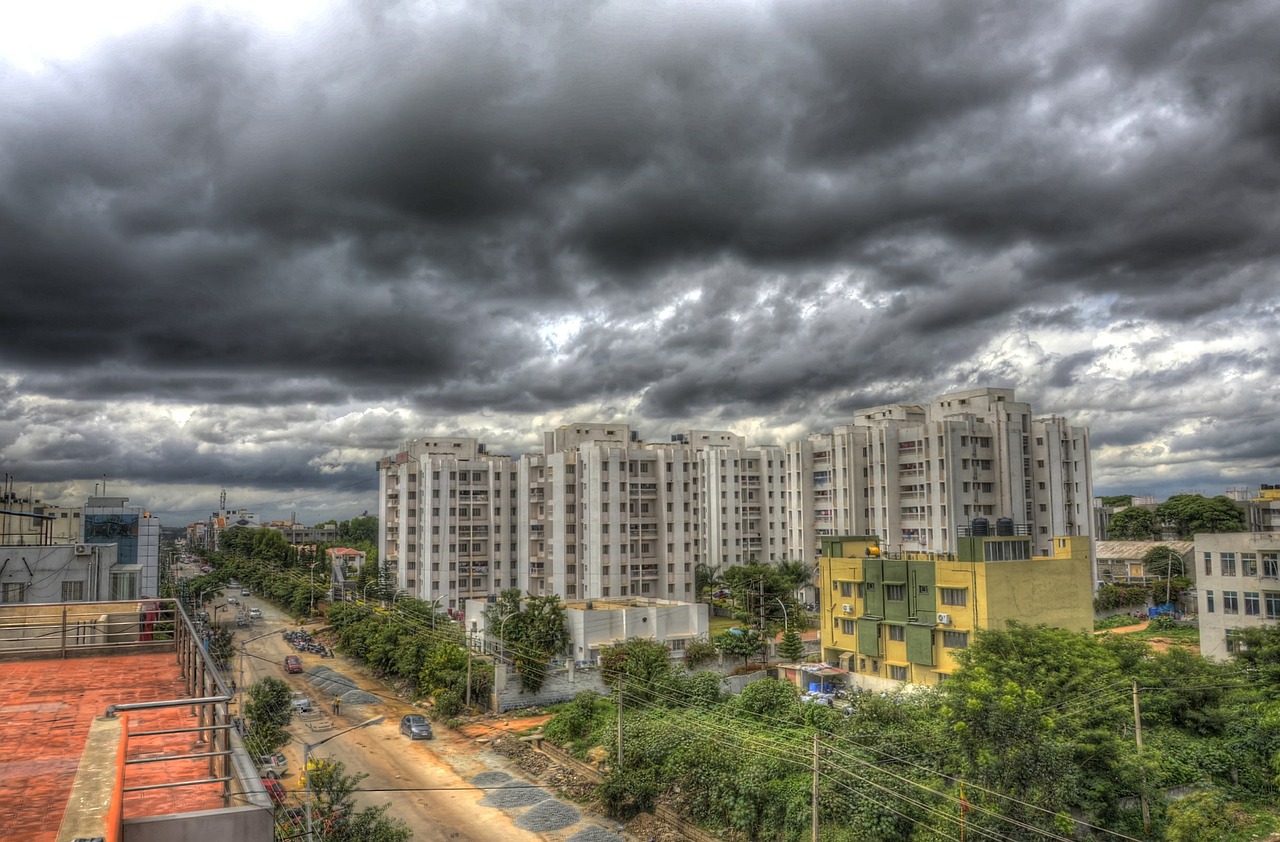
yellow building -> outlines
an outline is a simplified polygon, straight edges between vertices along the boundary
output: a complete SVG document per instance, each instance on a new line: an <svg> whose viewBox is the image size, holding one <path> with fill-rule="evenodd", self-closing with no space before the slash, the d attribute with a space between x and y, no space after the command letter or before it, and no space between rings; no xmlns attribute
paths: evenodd
<svg viewBox="0 0 1280 842"><path fill-rule="evenodd" d="M957 553L908 553L893 557L883 555L877 537L836 537L823 539L819 576L823 594L821 640L824 661L850 671L853 684L871 690L890 689L902 683L934 685L956 669L954 651L967 647L976 630L1004 628L1009 620L1081 631L1091 630L1093 618L1089 537L1054 537L1052 556L1032 557L1032 539L1025 536L959 537Z"/></svg>

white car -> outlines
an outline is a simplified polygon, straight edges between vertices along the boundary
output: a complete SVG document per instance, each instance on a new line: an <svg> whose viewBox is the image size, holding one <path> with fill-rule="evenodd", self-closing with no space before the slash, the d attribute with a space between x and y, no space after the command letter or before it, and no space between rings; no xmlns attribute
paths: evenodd
<svg viewBox="0 0 1280 842"><path fill-rule="evenodd" d="M254 607L249 610L248 615L251 619L262 619L262 612L260 608Z"/></svg>

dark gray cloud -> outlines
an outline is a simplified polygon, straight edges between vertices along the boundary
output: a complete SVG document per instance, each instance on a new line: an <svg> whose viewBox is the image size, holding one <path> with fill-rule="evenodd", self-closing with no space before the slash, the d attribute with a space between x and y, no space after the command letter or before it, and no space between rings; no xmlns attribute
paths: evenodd
<svg viewBox="0 0 1280 842"><path fill-rule="evenodd" d="M1275 436L1249 437L1247 418L1275 412L1277 277L1280 98L1275 91L1280 23L1267 3L990 3L557 4L337 4L289 30L234 12L184 10L100 42L76 59L0 72L0 280L0 456L8 473L55 488L104 473L158 488L179 512L207 486L226 484L274 506L293 493L322 508L327 490L368 481L372 460L402 439L431 432L476 435L511 453L536 445L538 429L571 417L621 417L655 437L697 423L748 429L756 440L840 424L857 407L893 401L925 403L944 388L1013 385L1040 410L1068 415L1093 427L1099 490L1275 479Z"/></svg>

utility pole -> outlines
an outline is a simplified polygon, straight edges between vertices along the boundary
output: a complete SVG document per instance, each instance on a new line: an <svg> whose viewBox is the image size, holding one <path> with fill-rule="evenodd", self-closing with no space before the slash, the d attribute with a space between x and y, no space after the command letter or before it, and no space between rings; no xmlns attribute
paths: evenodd
<svg viewBox="0 0 1280 842"><path fill-rule="evenodd" d="M813 736L813 754L812 759L813 763L812 794L812 827L811 842L819 842L819 741L817 729Z"/></svg>
<svg viewBox="0 0 1280 842"><path fill-rule="evenodd" d="M624 760L623 747L623 678L620 674L618 680L617 732L617 747L618 769L622 771Z"/></svg>
<svg viewBox="0 0 1280 842"><path fill-rule="evenodd" d="M1140 759L1142 752L1142 740L1141 717L1137 682L1135 678L1132 682L1132 696L1134 716L1136 749ZM1150 819L1145 768L1142 775L1142 789L1140 799L1144 831L1149 834L1150 828Z"/></svg>

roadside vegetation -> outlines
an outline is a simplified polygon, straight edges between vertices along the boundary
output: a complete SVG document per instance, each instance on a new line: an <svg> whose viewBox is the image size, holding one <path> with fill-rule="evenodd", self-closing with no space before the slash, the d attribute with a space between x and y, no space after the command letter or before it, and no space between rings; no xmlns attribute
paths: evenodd
<svg viewBox="0 0 1280 842"><path fill-rule="evenodd" d="M804 703L794 685L766 679L751 684L737 697L722 698L714 675L687 672L651 651L648 642L631 640L606 657L613 698L587 693L560 709L544 729L545 737L584 759L601 762L606 777L597 794L611 815L620 820L663 803L713 834L778 842L809 839L815 738L818 746L820 835L824 842L926 842L959 838L962 819L968 839L1115 838L1101 829L1139 839L1220 842L1263 838L1280 824L1275 805L1280 778L1280 628L1242 633L1245 651L1230 664L1213 663L1177 646L1160 653L1133 636L1083 634L1015 624L1005 631L983 631L961 655L963 667L939 687L889 696L857 695L843 708ZM1142 713L1143 751L1136 749L1132 689L1136 682ZM617 761L617 713L623 707L623 763ZM1150 806L1150 828L1143 827L1139 799L1145 794Z"/></svg>

